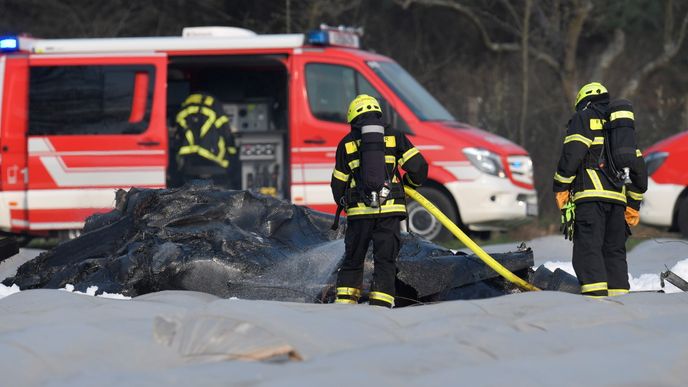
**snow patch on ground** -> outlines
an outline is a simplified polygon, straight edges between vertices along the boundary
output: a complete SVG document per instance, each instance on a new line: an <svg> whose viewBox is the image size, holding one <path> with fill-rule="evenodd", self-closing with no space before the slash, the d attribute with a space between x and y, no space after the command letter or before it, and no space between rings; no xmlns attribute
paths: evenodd
<svg viewBox="0 0 688 387"><path fill-rule="evenodd" d="M1 299L12 294L16 293L20 291L20 289L17 285L13 285L10 287L0 284L0 299Z"/></svg>
<svg viewBox="0 0 688 387"><path fill-rule="evenodd" d="M665 287L662 288L659 274L649 273L645 273L635 278L632 274L629 274L629 280L631 291L656 291L663 290L667 293L674 293L681 292L680 289L665 281ZM558 269L561 269L574 276L576 275L571 262L553 261L544 262L544 266L551 271ZM688 259L685 259L670 267L670 270L682 278L688 279Z"/></svg>
<svg viewBox="0 0 688 387"><path fill-rule="evenodd" d="M121 294L115 293L102 292L101 294L97 294L98 286L91 286L86 289L86 292L82 292L75 290L75 286L71 284L67 284L64 288L58 290L79 294L93 296L112 299L130 299L132 298Z"/></svg>
<svg viewBox="0 0 688 387"><path fill-rule="evenodd" d="M92 286L87 288L85 292L76 291L74 285L68 284L63 288L58 290L71 293L98 297L112 299L129 300L132 298L121 294L115 293L102 292L101 294L97 294L98 288L97 286ZM0 284L0 299L21 291L19 287L14 284L10 287Z"/></svg>

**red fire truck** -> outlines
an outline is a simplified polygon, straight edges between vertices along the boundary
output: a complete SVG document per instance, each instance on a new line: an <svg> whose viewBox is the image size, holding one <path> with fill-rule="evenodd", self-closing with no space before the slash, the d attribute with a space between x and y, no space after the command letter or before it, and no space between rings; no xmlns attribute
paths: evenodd
<svg viewBox="0 0 688 387"><path fill-rule="evenodd" d="M641 222L649 225L658 226L680 231L688 239L688 171L685 167L688 163L688 133L684 132L666 139L655 144L646 150L645 157L649 176L648 189L644 196L644 200L641 209Z"/></svg>
<svg viewBox="0 0 688 387"><path fill-rule="evenodd" d="M116 189L134 187L162 188L168 186L169 142L175 114L184 98L196 90L210 93L221 101L239 143L243 188L266 192L328 213L335 210L329 186L337 143L349 129L345 121L347 105L360 92L378 97L392 125L408 134L430 164L429 181L421 191L452 219L475 231L487 232L520 223L537 212L531 160L524 148L494 134L459 122L399 65L387 57L359 49L359 36L349 29L325 27L307 34L258 35L245 29L226 27L186 28L181 37L64 39L0 38L0 72L0 231L38 235L81 228L87 215L112 209ZM411 230L431 239L441 236L442 226L416 203L409 204Z"/></svg>

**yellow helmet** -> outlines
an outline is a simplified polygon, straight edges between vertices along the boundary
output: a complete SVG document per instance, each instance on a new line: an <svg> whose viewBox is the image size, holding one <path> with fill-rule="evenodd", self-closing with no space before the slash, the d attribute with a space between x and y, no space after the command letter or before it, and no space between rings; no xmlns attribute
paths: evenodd
<svg viewBox="0 0 688 387"><path fill-rule="evenodd" d="M347 122L350 123L358 116L364 113L374 111L382 113L382 111L378 102L374 97L364 94L360 94L351 102L348 109L347 118Z"/></svg>
<svg viewBox="0 0 688 387"><path fill-rule="evenodd" d="M578 103L586 97L594 95L599 95L608 93L607 89L601 83L597 82L592 82L583 86L578 92L574 106L574 110Z"/></svg>

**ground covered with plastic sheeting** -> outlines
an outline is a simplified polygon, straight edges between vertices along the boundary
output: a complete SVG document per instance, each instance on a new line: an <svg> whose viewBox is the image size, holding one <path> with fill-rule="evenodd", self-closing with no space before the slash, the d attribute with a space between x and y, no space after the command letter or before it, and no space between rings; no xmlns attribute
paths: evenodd
<svg viewBox="0 0 688 387"><path fill-rule="evenodd" d="M248 192L225 190L199 181L178 189L156 190L135 189L119 192L115 211L89 218L81 236L62 244L19 267L16 275L3 281L6 286L15 285L22 289L62 288L71 283L80 292L96 286L99 292L118 293L132 297L163 290L190 290L204 292L225 298L259 299L316 303L332 301L336 272L344 252L343 227L336 231L329 230L334 217L277 199ZM398 262L397 289L397 306L446 300L483 298L509 294L519 290L503 280L474 255L457 254L413 235L405 234ZM533 252L525 248L514 252L494 254L494 258L510 270L526 278L533 263ZM369 283L372 255L369 250L367 270Z"/></svg>
<svg viewBox="0 0 688 387"><path fill-rule="evenodd" d="M129 300L112 300L53 290L29 290L0 299L0 370L3 386L61 385L80 386L139 385L221 386L368 385L574 386L667 385L684 386L688 376L688 329L688 294L637 293L611 299L591 299L559 292L526 293L475 301L454 301L392 310L364 305L324 305L267 301L221 299L204 293L172 291L153 293Z"/></svg>

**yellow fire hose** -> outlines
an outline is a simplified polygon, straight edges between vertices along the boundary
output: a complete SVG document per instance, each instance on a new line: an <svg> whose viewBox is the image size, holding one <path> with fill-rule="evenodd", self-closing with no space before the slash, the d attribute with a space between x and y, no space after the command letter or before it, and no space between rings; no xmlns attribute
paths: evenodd
<svg viewBox="0 0 688 387"><path fill-rule="evenodd" d="M431 202L414 189L407 186L403 186L406 194L416 201L427 210L443 225L466 246L471 250L486 264L507 280L515 284L525 290L536 291L540 289L522 279L511 272L488 254L472 240Z"/></svg>

